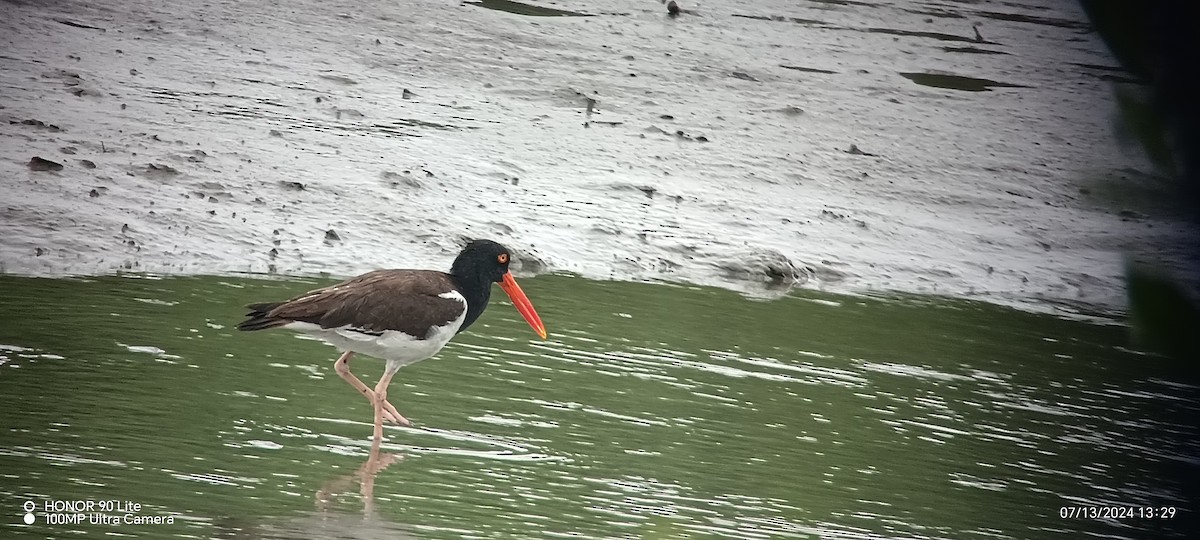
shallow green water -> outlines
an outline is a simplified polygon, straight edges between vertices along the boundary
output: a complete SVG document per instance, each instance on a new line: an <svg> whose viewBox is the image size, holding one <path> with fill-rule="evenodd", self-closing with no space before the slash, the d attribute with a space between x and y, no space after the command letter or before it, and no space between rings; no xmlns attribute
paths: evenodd
<svg viewBox="0 0 1200 540"><path fill-rule="evenodd" d="M369 457L370 405L332 372L333 349L285 331L244 333L233 330L246 302L284 298L326 282L257 280L230 277L46 279L0 277L0 480L1 537L116 533L144 537L299 538L432 537L596 537L1023 538L1078 537L1080 532L1136 538L1179 531L1190 510L1181 506L1182 478L1196 452L1196 389L1175 379L1169 360L1129 350L1124 327L1068 321L980 304L932 299L854 298L807 292L773 302L751 301L722 290L546 277L521 281L551 331L551 341L540 342L510 306L499 302L436 358L401 370L388 396L416 427L390 428L378 474L355 474ZM128 501L142 505L138 516L174 516L170 525L48 524L44 505L51 500ZM1176 519L1062 519L1063 505L1180 506ZM364 379L377 378L383 363L362 357L351 365ZM27 499L37 503L33 526L20 523Z"/></svg>

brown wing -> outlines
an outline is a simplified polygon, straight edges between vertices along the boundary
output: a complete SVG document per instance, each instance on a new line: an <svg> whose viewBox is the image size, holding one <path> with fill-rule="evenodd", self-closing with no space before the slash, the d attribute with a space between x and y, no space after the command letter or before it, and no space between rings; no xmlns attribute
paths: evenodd
<svg viewBox="0 0 1200 540"><path fill-rule="evenodd" d="M372 332L397 330L416 337L425 337L432 327L444 325L458 318L467 308L463 302L454 298L445 298L437 296L456 289L449 275L437 271L377 270L346 281L301 295L270 309L266 314L269 319L307 322L330 328L348 325Z"/></svg>

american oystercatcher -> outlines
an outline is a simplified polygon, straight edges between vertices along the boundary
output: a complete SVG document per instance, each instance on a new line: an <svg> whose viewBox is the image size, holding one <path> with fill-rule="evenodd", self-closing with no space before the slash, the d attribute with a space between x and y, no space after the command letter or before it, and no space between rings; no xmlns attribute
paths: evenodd
<svg viewBox="0 0 1200 540"><path fill-rule="evenodd" d="M382 440L382 420L404 425L412 425L386 399L387 388L396 371L404 366L432 357L453 337L476 321L489 303L492 283L499 283L517 310L543 340L547 337L545 327L530 302L509 271L510 253L504 246L488 240L473 240L458 254L449 273L426 270L378 270L280 302L249 304L248 318L237 326L238 330L249 331L276 328L286 328L310 334L344 351L335 363L335 372L370 400L374 407L374 444ZM385 372L373 390L349 371L349 361L355 352L386 360Z"/></svg>

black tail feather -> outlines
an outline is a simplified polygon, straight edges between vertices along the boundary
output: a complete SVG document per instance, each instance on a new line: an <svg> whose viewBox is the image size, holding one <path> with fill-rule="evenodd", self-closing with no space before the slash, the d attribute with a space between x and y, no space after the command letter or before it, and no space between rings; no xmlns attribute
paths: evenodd
<svg viewBox="0 0 1200 540"><path fill-rule="evenodd" d="M251 304L246 307L250 310L246 315L249 318L237 325L237 330L248 331L253 331L273 328L285 325L291 322L290 320L273 317L268 314L283 303L282 302L274 303L261 303Z"/></svg>

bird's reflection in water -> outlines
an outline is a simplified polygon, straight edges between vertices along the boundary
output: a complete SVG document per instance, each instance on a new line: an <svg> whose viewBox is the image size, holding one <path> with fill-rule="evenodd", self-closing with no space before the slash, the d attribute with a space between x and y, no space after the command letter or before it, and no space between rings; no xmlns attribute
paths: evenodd
<svg viewBox="0 0 1200 540"><path fill-rule="evenodd" d="M294 540L363 540L416 538L404 524L390 522L376 514L374 487L377 475L388 467L404 459L404 455L380 451L379 444L373 444L366 460L354 473L336 476L325 482L315 494L316 510L297 517L270 520L256 524L248 524L241 520L235 521L227 520L217 524L219 532L212 537L231 540L253 539ZM352 495L356 487L362 501L362 514L346 511L348 504L338 504L348 495Z"/></svg>
<svg viewBox="0 0 1200 540"><path fill-rule="evenodd" d="M322 514L328 513L339 495L350 492L357 482L363 503L363 514L366 519L374 516L374 488L376 476L393 463L400 461L405 457L401 454L383 452L380 447L379 441L375 441L372 446L367 459L355 472L349 475L335 477L326 482L315 494L317 510Z"/></svg>

